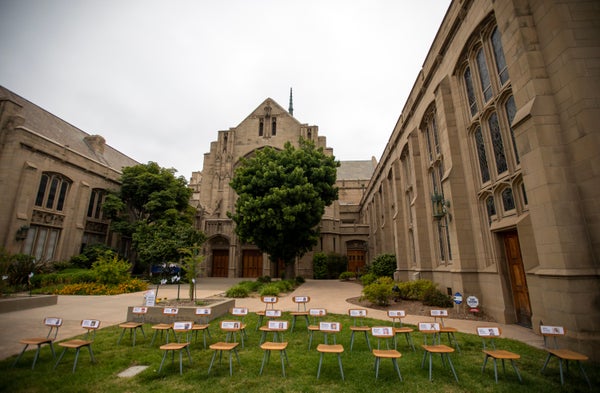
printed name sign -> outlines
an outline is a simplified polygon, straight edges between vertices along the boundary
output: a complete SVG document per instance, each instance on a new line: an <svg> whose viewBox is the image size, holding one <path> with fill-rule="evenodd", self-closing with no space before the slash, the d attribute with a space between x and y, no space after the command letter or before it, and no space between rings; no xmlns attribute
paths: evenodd
<svg viewBox="0 0 600 393"><path fill-rule="evenodd" d="M488 336L490 337L494 336L496 337L500 335L500 333L499 328L495 327L478 327L477 329L478 335L484 337Z"/></svg>
<svg viewBox="0 0 600 393"><path fill-rule="evenodd" d="M62 325L62 318L58 318L50 317L45 319L45 325L50 326L57 326L57 327Z"/></svg>
<svg viewBox="0 0 600 393"><path fill-rule="evenodd" d="M277 310L271 309L265 311L265 315L268 317L280 317L282 313L281 310Z"/></svg>
<svg viewBox="0 0 600 393"><path fill-rule="evenodd" d="M275 303L279 300L278 299L277 297L270 297L266 296L262 298L262 301L265 303Z"/></svg>
<svg viewBox="0 0 600 393"><path fill-rule="evenodd" d="M174 315L178 314L178 308L164 308L163 313L163 314L168 315Z"/></svg>
<svg viewBox="0 0 600 393"><path fill-rule="evenodd" d="M147 307L133 307L132 312L135 314L143 314L147 313Z"/></svg>
<svg viewBox="0 0 600 393"><path fill-rule="evenodd" d="M268 324L268 328L272 330L286 330L288 327L288 322L286 321L269 321Z"/></svg>
<svg viewBox="0 0 600 393"><path fill-rule="evenodd" d="M310 315L313 316L324 316L326 313L325 309L310 309L309 312Z"/></svg>
<svg viewBox="0 0 600 393"><path fill-rule="evenodd" d="M393 335L392 328L388 327L372 327L371 331L373 336L387 337L391 337Z"/></svg>
<svg viewBox="0 0 600 393"><path fill-rule="evenodd" d="M248 315L248 309L246 308L233 308L231 312L231 314L238 316Z"/></svg>
<svg viewBox="0 0 600 393"><path fill-rule="evenodd" d="M322 322L319 324L319 328L321 331L328 332L339 332L341 327L340 323L334 322Z"/></svg>
<svg viewBox="0 0 600 393"><path fill-rule="evenodd" d="M546 326L544 325L539 327L542 334L548 334L563 335L565 334L564 329L562 326Z"/></svg>
<svg viewBox="0 0 600 393"><path fill-rule="evenodd" d="M388 316L398 318L405 317L405 311L403 310L389 310L388 312Z"/></svg>
<svg viewBox="0 0 600 393"><path fill-rule="evenodd" d="M431 310L430 313L431 316L436 317L447 317L448 315L448 311L446 310Z"/></svg>
<svg viewBox="0 0 600 393"><path fill-rule="evenodd" d="M211 314L211 309L209 308L196 308L195 313L197 315L207 315Z"/></svg>
<svg viewBox="0 0 600 393"><path fill-rule="evenodd" d="M225 330L233 330L240 329L241 325L240 326L240 322L234 321L222 321L221 324L221 328Z"/></svg>
<svg viewBox="0 0 600 393"><path fill-rule="evenodd" d="M307 303L309 300L309 298L305 296L298 296L294 297L294 302L299 303Z"/></svg>
<svg viewBox="0 0 600 393"><path fill-rule="evenodd" d="M99 327L100 323L98 320L83 320L81 324L82 327L84 328L95 329Z"/></svg>
<svg viewBox="0 0 600 393"><path fill-rule="evenodd" d="M352 309L350 310L349 311L349 315L353 317L363 317L367 315L367 314L366 310L362 309Z"/></svg>
<svg viewBox="0 0 600 393"><path fill-rule="evenodd" d="M419 330L432 331L440 331L440 327L439 323L419 323Z"/></svg>
<svg viewBox="0 0 600 393"><path fill-rule="evenodd" d="M173 330L190 330L192 327L192 322L186 321L185 322L179 321L180 322L175 322L173 325Z"/></svg>

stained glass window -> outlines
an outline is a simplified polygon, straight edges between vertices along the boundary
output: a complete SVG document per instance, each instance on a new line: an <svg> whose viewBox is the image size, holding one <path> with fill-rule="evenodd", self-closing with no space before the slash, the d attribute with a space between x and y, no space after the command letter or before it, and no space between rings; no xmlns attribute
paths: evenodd
<svg viewBox="0 0 600 393"><path fill-rule="evenodd" d="M35 204L37 206L44 207L47 209L61 211L63 210L70 182L60 175L44 173L41 178L36 197Z"/></svg>
<svg viewBox="0 0 600 393"><path fill-rule="evenodd" d="M474 134L480 169L482 184L490 180L489 168L488 165L482 133L480 127L478 127Z"/></svg>
<svg viewBox="0 0 600 393"><path fill-rule="evenodd" d="M467 67L464 74L464 77L467 90L467 94L470 110L471 116L475 115L478 111L478 109L475 97L473 85L471 72L470 67Z"/></svg>
<svg viewBox="0 0 600 393"><path fill-rule="evenodd" d="M479 75L483 93L486 102L489 101L492 95L491 83L489 73L486 62L485 54L483 50L484 49L480 49L476 56L477 63L479 71Z"/></svg>
<svg viewBox="0 0 600 393"><path fill-rule="evenodd" d="M497 115L494 111L490 117L488 121L495 160L498 174L505 172L508 168L501 134Z"/></svg>
<svg viewBox="0 0 600 393"><path fill-rule="evenodd" d="M516 112L516 107L513 95L511 95L505 104L506 115L508 121L511 139L513 145L513 149L517 165L520 162L520 158L517 150L514 132L511 126L512 122L514 119Z"/></svg>
<svg viewBox="0 0 600 393"><path fill-rule="evenodd" d="M494 53L497 71L502 85L504 85L509 78L508 72L504 55L501 40L501 36L499 31L497 27L493 31L491 38L492 46Z"/></svg>
<svg viewBox="0 0 600 393"><path fill-rule="evenodd" d="M437 128L437 124L435 119L435 115L433 115L431 119L431 125L433 136L435 146L435 150L436 154L440 155L440 149L438 132Z"/></svg>
<svg viewBox="0 0 600 393"><path fill-rule="evenodd" d="M515 203L512 190L511 188L506 188L502 193L502 199L504 211L508 211L516 209L515 208Z"/></svg>
<svg viewBox="0 0 600 393"><path fill-rule="evenodd" d="M486 206L488 218L488 222L491 223L492 219L492 217L496 215L496 211L495 204L493 196L489 196L486 200Z"/></svg>

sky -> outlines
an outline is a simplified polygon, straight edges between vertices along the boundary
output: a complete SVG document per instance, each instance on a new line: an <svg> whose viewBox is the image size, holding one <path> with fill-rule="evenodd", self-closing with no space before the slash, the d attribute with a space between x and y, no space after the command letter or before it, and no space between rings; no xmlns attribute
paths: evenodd
<svg viewBox="0 0 600 393"><path fill-rule="evenodd" d="M193 171L202 171L204 154L208 152L219 131L235 127L268 97L288 109L290 87L293 91L294 116L299 122L317 126L338 160L379 160L450 3L450 0L37 0L0 0L0 84L89 134L101 134L109 145L141 163L153 161L189 179Z"/></svg>

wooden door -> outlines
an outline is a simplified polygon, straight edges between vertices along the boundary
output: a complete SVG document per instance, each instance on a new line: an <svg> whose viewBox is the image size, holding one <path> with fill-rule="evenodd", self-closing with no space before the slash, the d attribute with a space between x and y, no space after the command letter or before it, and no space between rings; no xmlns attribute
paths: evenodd
<svg viewBox="0 0 600 393"><path fill-rule="evenodd" d="M229 257L229 250L213 250L212 269L212 277L228 277Z"/></svg>
<svg viewBox="0 0 600 393"><path fill-rule="evenodd" d="M347 250L348 266L348 271L353 272L359 272L363 269L365 265L366 253L364 250Z"/></svg>
<svg viewBox="0 0 600 393"><path fill-rule="evenodd" d="M260 277L262 273L262 265L263 259L262 252L258 250L243 250L242 269L242 277L255 278Z"/></svg>
<svg viewBox="0 0 600 393"><path fill-rule="evenodd" d="M508 264L509 276L512 291L514 306L516 311L517 323L524 326L531 327L531 309L525 271L521 255L518 234L515 230L504 233L504 243L506 256Z"/></svg>

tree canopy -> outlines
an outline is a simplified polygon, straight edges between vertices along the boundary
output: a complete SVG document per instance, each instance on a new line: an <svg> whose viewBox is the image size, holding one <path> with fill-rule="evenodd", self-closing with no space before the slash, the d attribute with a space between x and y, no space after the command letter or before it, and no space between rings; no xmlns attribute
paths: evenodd
<svg viewBox="0 0 600 393"><path fill-rule="evenodd" d="M254 156L243 160L236 170L230 185L238 195L234 213L227 213L236 223L236 232L242 241L252 243L268 254L273 262L281 260L292 265L296 257L300 257L315 245L319 237L318 225L326 207L338 198L338 190L335 186L337 162L334 157L325 155L322 148L316 148L313 142L300 139L299 148L295 148L288 141L281 151L268 147L256 151Z"/></svg>
<svg viewBox="0 0 600 393"><path fill-rule="evenodd" d="M204 235L193 227L193 219L195 211L189 204L189 199L192 191L187 187L187 182L182 176L174 177L175 170L162 168L155 161L130 167L125 167L121 178L122 184L119 191L108 194L102 208L111 220L111 226L113 230L125 236L131 237L133 241L133 248L137 255L139 266L144 267L152 264L177 261L182 255L182 251L204 241Z"/></svg>

